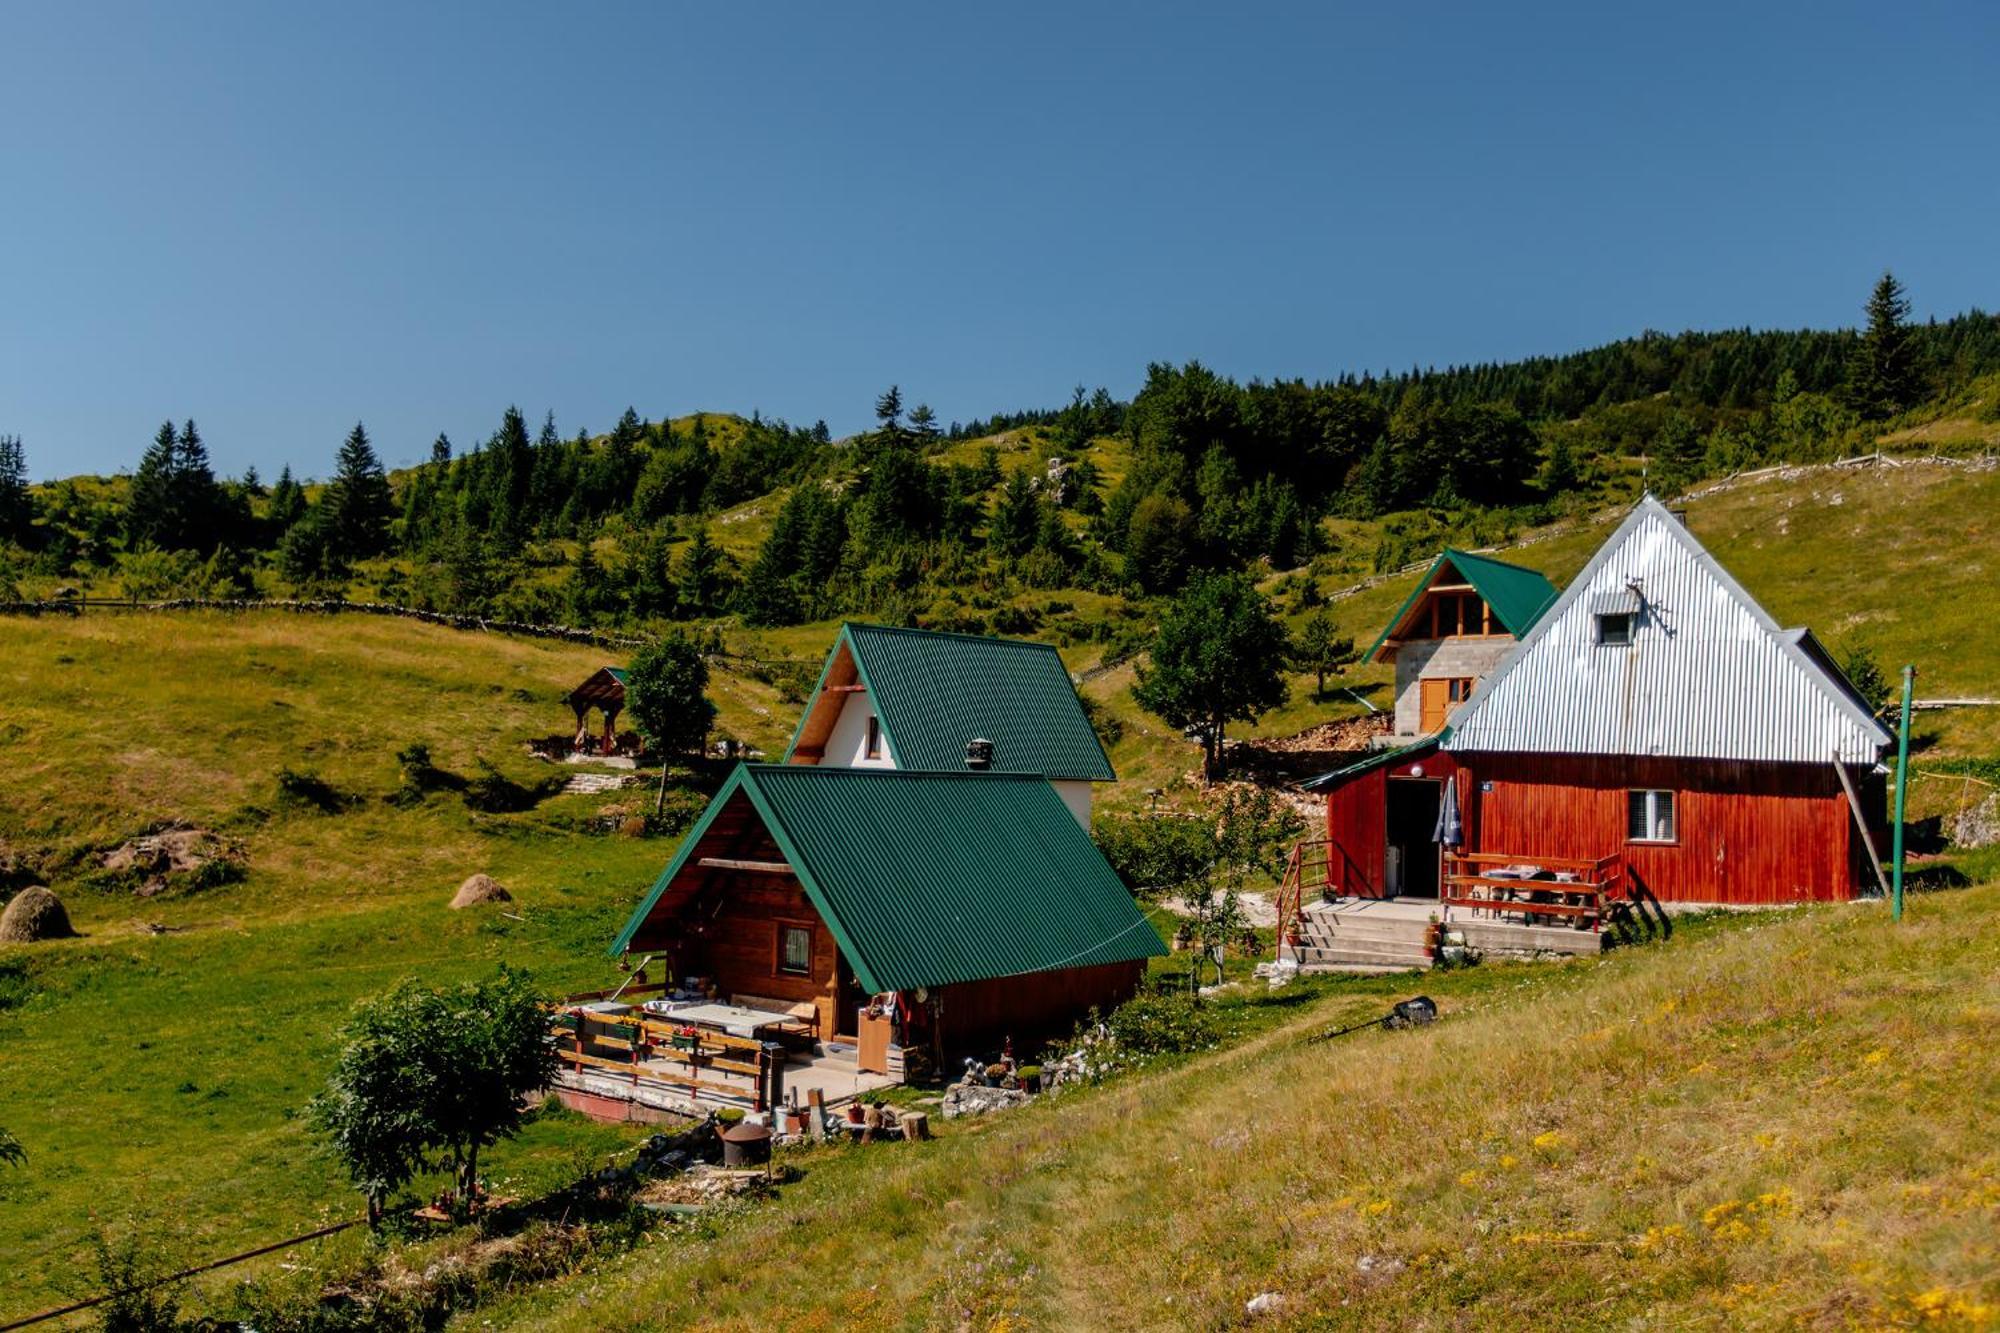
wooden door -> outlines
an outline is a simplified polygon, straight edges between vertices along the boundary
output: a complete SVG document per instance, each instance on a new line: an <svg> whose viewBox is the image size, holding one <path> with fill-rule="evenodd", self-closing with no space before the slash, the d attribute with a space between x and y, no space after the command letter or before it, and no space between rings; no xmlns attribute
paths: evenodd
<svg viewBox="0 0 2000 1333"><path fill-rule="evenodd" d="M1440 729L1445 725L1451 705L1451 680L1446 678L1420 680L1420 732L1427 735Z"/></svg>
<svg viewBox="0 0 2000 1333"><path fill-rule="evenodd" d="M871 1018L864 1007L857 1012L858 1040L856 1058L857 1070L865 1073L888 1074L888 1053L892 1032L892 1021L886 1014Z"/></svg>

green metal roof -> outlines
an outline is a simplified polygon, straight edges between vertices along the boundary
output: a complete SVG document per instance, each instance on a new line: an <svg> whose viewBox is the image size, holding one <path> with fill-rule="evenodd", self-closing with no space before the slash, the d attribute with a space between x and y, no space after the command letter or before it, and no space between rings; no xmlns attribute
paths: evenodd
<svg viewBox="0 0 2000 1333"><path fill-rule="evenodd" d="M1361 660L1369 662L1436 578L1441 568L1449 562L1479 594L1516 640L1524 636L1559 595L1557 589L1542 573L1454 548L1446 548L1436 559L1363 656Z"/></svg>
<svg viewBox="0 0 2000 1333"><path fill-rule="evenodd" d="M1436 748L1451 735L1451 728L1447 726L1438 732L1403 746L1381 750L1355 762L1309 779L1300 784L1305 790L1324 791L1362 774Z"/></svg>
<svg viewBox="0 0 2000 1333"><path fill-rule="evenodd" d="M614 666L605 666L604 670L610 674L621 685L629 684L627 669Z"/></svg>
<svg viewBox="0 0 2000 1333"><path fill-rule="evenodd" d="M1116 776L1057 651L1050 645L1026 641L847 623L828 658L829 669L842 642L848 644L895 764L901 769L946 772L964 769L966 742L980 737L995 743L994 772L1029 774L1064 780L1114 781Z"/></svg>
<svg viewBox="0 0 2000 1333"><path fill-rule="evenodd" d="M1034 775L743 764L734 771L611 947L613 955L624 951L690 858L708 827L732 800L747 799L761 818L864 986L882 992L1147 958L1166 953L1164 944L1086 832L1044 777Z"/></svg>

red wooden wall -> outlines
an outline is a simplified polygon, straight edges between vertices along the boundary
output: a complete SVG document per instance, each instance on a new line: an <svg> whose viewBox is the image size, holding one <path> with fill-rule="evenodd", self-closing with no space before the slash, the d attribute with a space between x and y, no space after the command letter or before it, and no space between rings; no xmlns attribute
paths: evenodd
<svg viewBox="0 0 2000 1333"><path fill-rule="evenodd" d="M1358 775L1327 793L1327 836L1341 860L1329 874L1341 892L1351 896L1376 897L1384 892L1387 834L1387 797L1389 779L1414 776L1444 780L1458 771L1452 755L1433 750L1393 764L1384 765Z"/></svg>
<svg viewBox="0 0 2000 1333"><path fill-rule="evenodd" d="M1641 757L1503 754L1459 754L1467 800L1467 844L1476 850L1494 853L1582 857L1623 856L1629 871L1660 901L1761 904L1853 898L1860 886L1856 873L1860 845L1849 806L1830 762L1825 765L1723 762ZM1670 844L1626 842L1628 789L1662 788L1676 791L1676 841Z"/></svg>
<svg viewBox="0 0 2000 1333"><path fill-rule="evenodd" d="M1468 851L1585 858L1621 855L1636 878L1661 901L1746 904L1850 899L1873 883L1861 837L1833 766L1680 760L1670 758L1433 752L1362 774L1328 793L1327 835L1345 856L1349 894L1380 894L1385 856L1387 782L1420 766L1426 778L1456 776ZM1675 790L1677 838L1673 844L1628 843L1626 792L1634 787ZM1857 781L1875 843L1887 842L1882 782L1862 776Z"/></svg>

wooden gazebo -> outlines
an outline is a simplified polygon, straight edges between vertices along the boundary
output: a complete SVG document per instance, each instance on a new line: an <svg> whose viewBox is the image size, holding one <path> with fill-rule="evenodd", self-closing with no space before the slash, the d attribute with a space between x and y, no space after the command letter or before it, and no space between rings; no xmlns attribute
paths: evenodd
<svg viewBox="0 0 2000 1333"><path fill-rule="evenodd" d="M567 695L564 700L575 714L576 728L573 744L576 751L610 755L616 752L616 720L625 705L627 673L624 669L607 665L600 668ZM601 712L603 719L602 738L593 739L588 722L588 714L593 707Z"/></svg>

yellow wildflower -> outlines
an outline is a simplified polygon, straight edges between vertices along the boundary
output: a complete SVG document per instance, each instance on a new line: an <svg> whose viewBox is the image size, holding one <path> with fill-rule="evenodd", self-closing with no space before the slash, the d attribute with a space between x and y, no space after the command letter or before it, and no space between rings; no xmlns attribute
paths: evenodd
<svg viewBox="0 0 2000 1333"><path fill-rule="evenodd" d="M1559 1131L1551 1130L1538 1135L1532 1141L1534 1147L1541 1150L1551 1150L1559 1146L1562 1142L1562 1136Z"/></svg>
<svg viewBox="0 0 2000 1333"><path fill-rule="evenodd" d="M1366 1207L1365 1212L1370 1216L1379 1216L1390 1211L1393 1206L1393 1200L1383 1199L1370 1202Z"/></svg>

